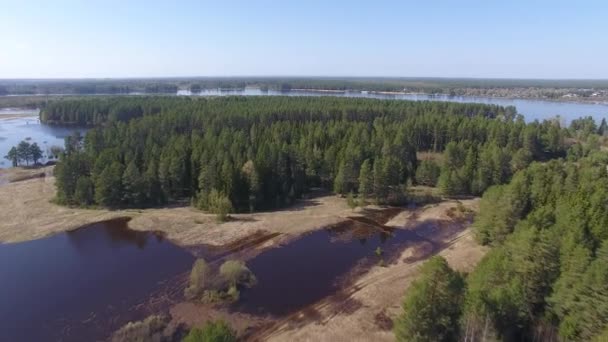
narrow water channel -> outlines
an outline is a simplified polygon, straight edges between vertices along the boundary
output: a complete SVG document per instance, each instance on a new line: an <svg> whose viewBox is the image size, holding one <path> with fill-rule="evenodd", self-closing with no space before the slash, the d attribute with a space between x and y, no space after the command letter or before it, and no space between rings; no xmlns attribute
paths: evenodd
<svg viewBox="0 0 608 342"><path fill-rule="evenodd" d="M81 228L77 230L23 243L0 244L0 303L1 341L92 341L106 338L110 332L132 319L141 319L144 313L133 311L132 306L146 301L148 297L177 275L189 271L193 260L189 253L166 240L159 234L129 230L126 220L115 220Z"/></svg>
<svg viewBox="0 0 608 342"><path fill-rule="evenodd" d="M410 229L396 229L382 225L389 217L397 214L393 208L386 211L369 211L365 217L353 218L342 223L309 233L281 247L268 250L248 261L247 265L256 276L258 283L254 288L242 290L240 301L234 306L235 310L263 316L280 317L305 307L341 290L348 279L359 271L364 271L370 267L385 262L391 262L392 258L406 247L419 243L426 242L432 253L438 249L440 242L429 238L428 233L435 228L437 222L421 223ZM454 225L455 232L463 225Z"/></svg>

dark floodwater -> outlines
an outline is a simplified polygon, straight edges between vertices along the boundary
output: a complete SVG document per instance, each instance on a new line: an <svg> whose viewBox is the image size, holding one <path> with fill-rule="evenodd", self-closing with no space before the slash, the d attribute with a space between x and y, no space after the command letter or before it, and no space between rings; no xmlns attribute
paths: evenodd
<svg viewBox="0 0 608 342"><path fill-rule="evenodd" d="M161 235L128 230L126 220L115 220L33 241L11 244L0 244L0 341L91 341L106 338L110 332L130 319L140 319L138 311L128 311L132 306L143 302L165 283L179 274L188 271L193 260L189 253L165 240Z"/></svg>
<svg viewBox="0 0 608 342"><path fill-rule="evenodd" d="M309 233L282 247L271 249L248 261L247 265L258 279L258 284L250 289L244 289L241 293L241 299L234 309L255 314L281 316L303 308L319 300L340 290L342 282L347 279L358 266L363 270L384 260L389 263L391 258L409 244L426 241L436 248L438 243L425 238L433 225L421 224L414 229L409 230L389 228L369 219L361 218ZM382 257L377 256L375 251L379 246L384 252Z"/></svg>

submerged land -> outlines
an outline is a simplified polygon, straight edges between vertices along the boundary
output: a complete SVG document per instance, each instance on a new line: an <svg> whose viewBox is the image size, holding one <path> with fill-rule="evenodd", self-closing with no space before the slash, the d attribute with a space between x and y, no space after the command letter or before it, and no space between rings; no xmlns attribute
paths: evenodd
<svg viewBox="0 0 608 342"><path fill-rule="evenodd" d="M151 266L140 257L167 247L182 257L164 278L141 282L145 299L135 304L127 317L114 310L106 327L108 315L86 315L75 324L94 324L103 338L115 330L115 342L158 324L153 333L171 342L217 324L228 334L247 340L408 340L415 335L431 340L485 339L506 340L550 339L587 340L608 336L604 303L593 298L604 298L608 247L606 119L596 122L592 116L573 120L566 127L561 120L526 121L513 107L439 102L416 102L328 97L113 97L77 99L49 103L40 113L41 122L91 128L84 137L77 131L66 138L55 167L29 168L41 156L24 140L8 158L12 164L26 167L0 171L0 242L0 252L9 252L0 271L18 273L22 269L6 261L37 249L27 261L38 278L36 257L55 262L53 251L61 251L68 267L75 255L94 264L77 263L93 270L101 252L118 260L105 274L109 284L116 266L126 280L160 263L166 266L174 257L157 254ZM79 330L61 321L58 333ZM32 305L23 307L23 322L31 316Z"/></svg>
<svg viewBox="0 0 608 342"><path fill-rule="evenodd" d="M266 250L283 247L313 231L352 222L358 224L359 234L381 227L417 231L429 240L425 242L407 244L390 257L385 266L361 265L352 269L341 281L343 285L340 291L281 317L260 316L235 312L221 307L189 301L178 301L168 307L174 325L198 326L211 319L223 318L243 336L251 340L302 341L314 339L339 339L392 341L395 337L391 331L392 320L399 312L399 302L394 299L401 297L417 274L418 266L436 252L445 257L453 268L463 271L471 271L488 249L475 242L469 228L470 216L465 216L463 209L478 211L478 200L449 200L416 208L393 210L386 214L367 215L368 211L381 213L381 207L349 208L344 198L321 192L284 209L250 214L233 214L230 221L218 224L213 215L185 206L138 210L114 210L70 208L54 204L55 189L51 166L43 169L45 176L39 176L40 170L4 169L1 177L13 180L0 185L0 223L0 242L14 243L36 239L85 226L96 222L125 217L130 217L129 229L162 232L172 242L196 254L200 246L212 246L246 260ZM356 221L360 217L368 220Z"/></svg>

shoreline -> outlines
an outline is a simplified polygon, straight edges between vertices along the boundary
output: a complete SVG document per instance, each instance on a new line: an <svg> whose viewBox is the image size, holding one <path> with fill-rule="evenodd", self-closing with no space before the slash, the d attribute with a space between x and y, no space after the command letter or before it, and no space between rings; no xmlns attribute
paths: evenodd
<svg viewBox="0 0 608 342"><path fill-rule="evenodd" d="M474 212L478 211L479 197L462 201L451 199L414 208L398 209L380 220L378 225L403 230L420 230L428 242L409 243L382 267L375 265L357 265L345 275L338 290L293 313L274 319L181 299L169 304L168 308L173 324L184 324L190 327L200 326L209 320L221 318L227 321L243 336L260 340L317 340L326 335L329 327L336 341L363 337L368 340L391 341L395 338L385 322L389 322L400 313L400 298L419 273L419 265L434 254L444 255L453 268L463 271L470 271L486 253L487 248L478 244L473 237L469 219L458 215L458 208L463 205ZM49 202L55 195L54 176L41 177L0 185L0 244L24 242L82 228L95 223L115 219L129 219L128 228L135 231L160 232L168 240L197 257L197 248L217 248L228 253L217 260L227 257L248 260L265 251L287 245L309 233L348 221L357 221L358 216L375 220L366 213L366 209L383 209L373 205L350 210L344 198L325 193L298 201L295 205L279 210L249 214L233 214L228 222L217 224L214 216L186 206L177 206L161 208L116 210L68 208ZM182 287L186 274L178 278ZM433 226L431 235L425 234ZM290 328L295 324L297 329Z"/></svg>
<svg viewBox="0 0 608 342"><path fill-rule="evenodd" d="M585 105L593 105L608 106L608 98L603 100L583 100L579 97L563 98L544 98L534 97L483 95L452 95L444 93L435 93L415 92L393 91L362 90L344 89L330 89L294 88L284 93L294 92L315 92L323 94L345 94L349 93L387 95L395 95L441 97L456 97L473 99L477 98L482 99L484 98L492 100L514 100L541 101L555 103L567 103ZM24 94L0 95L0 99L5 98L25 97L29 96L34 97L41 97L45 96L53 98L70 97L93 97L98 96L102 97L141 96L182 96L197 97L222 96L220 95L194 94L186 95L182 95L177 92L175 93L134 93L94 94ZM205 88L200 91L221 90L216 88ZM222 89L225 91L243 91L243 89ZM252 89L262 89L259 87L248 87ZM443 100L449 102L458 102L456 101ZM13 109L16 107L12 106L7 108ZM270 96L282 96L280 95L267 95ZM273 90L280 91L278 88ZM430 102L434 99L428 99Z"/></svg>
<svg viewBox="0 0 608 342"><path fill-rule="evenodd" d="M474 95L453 95L442 93L407 92L399 91L385 91L363 90L344 90L318 89L295 88L290 91L303 91L325 93L348 93L350 92L355 93L368 94L391 95L431 96L430 97L436 96L441 97L457 97L473 99L480 98L514 100L541 101L559 103L568 103L586 105L597 105L608 106L608 99L597 101L586 101L566 99L556 99L531 97L509 96ZM457 102L455 101L445 101L448 102ZM429 101L433 101L433 99L429 99Z"/></svg>

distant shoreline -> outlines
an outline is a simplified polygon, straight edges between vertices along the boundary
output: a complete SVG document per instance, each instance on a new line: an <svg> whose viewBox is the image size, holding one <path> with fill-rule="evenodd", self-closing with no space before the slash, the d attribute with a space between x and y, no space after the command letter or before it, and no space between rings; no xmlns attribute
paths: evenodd
<svg viewBox="0 0 608 342"><path fill-rule="evenodd" d="M608 105L608 99L604 100L586 100L580 97L558 98L549 98L510 96L482 95L452 95L444 93L434 93L416 92L394 91L363 90L345 89L333 89L294 88L284 91L284 93L295 92L307 92L323 94L343 94L352 93L378 95L395 95L418 96L441 97L446 98L493 99L542 101L558 103L565 103L595 105ZM179 91L190 90L188 89L178 89L178 92L173 93L144 93L140 92L122 93L98 93L78 94L62 93L50 94L20 94L0 95L0 109L13 108L20 108L13 105L6 107L2 107L1 99L14 99L32 97L32 98L41 99L45 97L52 98L70 97L117 96L190 96L195 97L218 96L220 95L194 93L186 95L179 94ZM201 89L201 92L208 91L243 91L247 88L252 89L262 89L262 87L254 86L249 86L244 88L225 89L217 88L207 88ZM249 96L245 94L234 94L237 96ZM281 91L276 89L271 89L275 91ZM433 101L432 97L429 101Z"/></svg>

